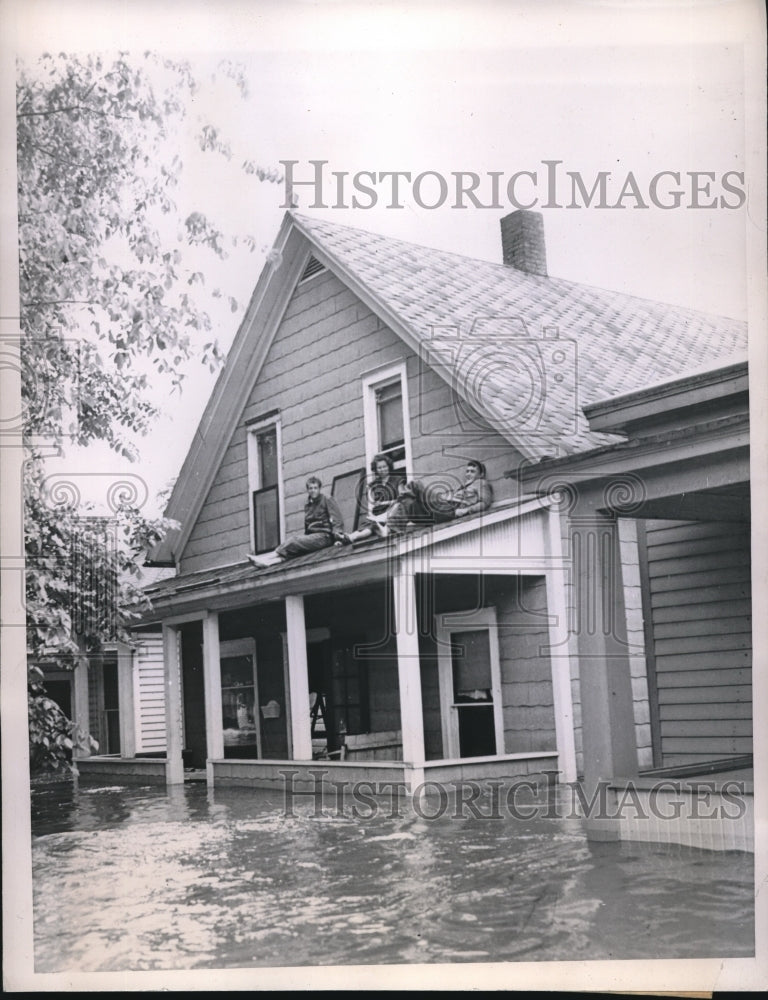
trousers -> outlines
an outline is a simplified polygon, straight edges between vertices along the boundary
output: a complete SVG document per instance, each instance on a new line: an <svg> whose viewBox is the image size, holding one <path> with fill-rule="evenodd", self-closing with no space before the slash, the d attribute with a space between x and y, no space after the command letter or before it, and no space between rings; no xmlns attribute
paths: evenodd
<svg viewBox="0 0 768 1000"><path fill-rule="evenodd" d="M325 548L333 544L333 536L324 532L315 532L310 534L297 535L291 536L274 551L281 557L286 558L295 557Z"/></svg>

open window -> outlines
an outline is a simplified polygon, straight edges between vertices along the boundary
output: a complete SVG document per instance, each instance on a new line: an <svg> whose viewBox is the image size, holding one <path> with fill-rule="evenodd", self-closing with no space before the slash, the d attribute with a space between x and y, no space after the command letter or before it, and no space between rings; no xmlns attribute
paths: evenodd
<svg viewBox="0 0 768 1000"><path fill-rule="evenodd" d="M449 615L438 615L436 623L438 646L439 681L444 756L448 759L493 756L505 753L499 650L495 608L490 607Z"/></svg>
<svg viewBox="0 0 768 1000"><path fill-rule="evenodd" d="M369 468L374 455L381 453L389 455L393 461L395 470L408 478L412 469L410 439L410 423L407 390L406 365L402 362L370 374L363 379L364 416L365 426L366 464Z"/></svg>
<svg viewBox="0 0 768 1000"><path fill-rule="evenodd" d="M258 554L270 551L278 545L283 537L283 502L281 448L281 431L279 419L273 416L256 421L248 427L248 450L251 539L252 551Z"/></svg>

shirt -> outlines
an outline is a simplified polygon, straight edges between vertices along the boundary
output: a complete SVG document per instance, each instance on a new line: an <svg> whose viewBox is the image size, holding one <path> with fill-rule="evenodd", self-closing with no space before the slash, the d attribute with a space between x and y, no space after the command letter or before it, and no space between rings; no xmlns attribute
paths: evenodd
<svg viewBox="0 0 768 1000"><path fill-rule="evenodd" d="M484 479L479 478L455 491L453 495L453 502L456 509L462 509L471 514L481 512L489 507L493 500L493 493L491 485Z"/></svg>
<svg viewBox="0 0 768 1000"><path fill-rule="evenodd" d="M327 497L321 493L315 498L308 498L305 505L305 534L325 533L337 538L342 536L344 532L343 519L338 505L334 499Z"/></svg>
<svg viewBox="0 0 768 1000"><path fill-rule="evenodd" d="M387 480L375 479L368 484L368 501L369 513L374 516L378 516L386 512L398 496L398 483L402 481L402 477L390 476Z"/></svg>

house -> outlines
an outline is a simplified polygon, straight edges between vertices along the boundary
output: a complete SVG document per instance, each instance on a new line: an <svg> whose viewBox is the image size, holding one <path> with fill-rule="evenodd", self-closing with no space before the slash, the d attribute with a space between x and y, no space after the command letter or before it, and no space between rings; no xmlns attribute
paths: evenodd
<svg viewBox="0 0 768 1000"><path fill-rule="evenodd" d="M584 742L584 783L590 796L603 781L614 804L632 787L633 809L591 824L591 835L677 842L712 848L753 848L751 556L749 448L749 394L747 360L745 352L726 363L718 363L584 407L591 428L623 434L620 442L558 459L548 459L511 472L528 489L544 496L567 483L568 541L574 590ZM620 603L632 597L626 586L617 586L617 578L640 587L643 657L634 656L632 638L614 625L629 620ZM652 755L639 777L635 732L637 685L646 690ZM628 550L616 528L632 524L638 545ZM738 795L738 809L727 811L728 790ZM713 809L725 823L700 823Z"/></svg>
<svg viewBox="0 0 768 1000"><path fill-rule="evenodd" d="M46 695L60 707L66 717L75 721L79 729L70 755L77 769L79 761L93 759L92 770L99 768L94 752L107 768L117 759L121 762L123 779L131 775L126 761L148 757L154 760L136 772L141 779L154 772L154 776L164 778L164 764L156 759L166 751L164 671L163 664L162 629L150 625L132 630L123 640L115 638L105 643L99 652L82 653L72 669L62 668L53 661L42 660L37 664L43 674ZM140 571L139 581L145 586L169 576L169 569L144 567ZM99 594L103 608L111 614L114 609L114 594L109 586L104 586ZM76 604L73 608L73 623L78 626L78 617L90 613Z"/></svg>
<svg viewBox="0 0 768 1000"><path fill-rule="evenodd" d="M488 263L317 220L288 211L174 489L166 514L182 525L153 554L157 564L174 566L176 574L147 589L152 605L142 627L163 630L168 783L182 782L187 769L204 770L210 783L279 786L288 763L301 780L322 761L328 780L396 781L413 790L427 781L521 777L556 771L563 782L632 776L658 763L658 656L654 682L647 669L643 599L649 570L639 570L639 547L653 564L653 533L640 536L632 505L607 510L579 489L580 462L620 453L631 470L634 433L654 435L653 400L642 410L649 425L624 420L622 408L636 390L729 358L746 347L745 324L547 276L542 217L530 211L514 212L501 220L503 264ZM485 464L496 499L482 514L441 525L419 527L403 536L326 549L259 570L246 558L303 529L305 479L318 474L352 529L359 512L356 496L374 454L387 451L404 474L438 493L457 486L470 457ZM609 635L592 626L595 552L610 551L610 576L598 582L610 611ZM575 564L574 528L584 505L596 524ZM665 519L694 520L688 500ZM601 464L589 483L608 485ZM82 773L107 766L91 757ZM656 575L668 568L659 548Z"/></svg>
<svg viewBox="0 0 768 1000"><path fill-rule="evenodd" d="M162 636L160 632L145 631L134 635L132 643L114 642L106 645L100 653L84 655L74 669L57 669L55 665L43 663L45 694L60 707L67 718L74 719L82 732L94 739L100 757L129 759L165 753L165 726ZM72 752L75 762L91 756L86 739L77 740Z"/></svg>

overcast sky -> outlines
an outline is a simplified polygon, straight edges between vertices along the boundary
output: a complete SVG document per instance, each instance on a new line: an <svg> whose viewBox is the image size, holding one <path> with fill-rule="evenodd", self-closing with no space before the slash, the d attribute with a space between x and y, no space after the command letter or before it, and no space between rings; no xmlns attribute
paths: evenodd
<svg viewBox="0 0 768 1000"><path fill-rule="evenodd" d="M745 240L751 200L738 208L691 209L691 171L715 174L708 202L724 194L722 177L730 172L747 173L742 186L749 196L753 180L747 168L743 4L651 4L529 3L317 5L301 2L121 4L105 3L27 4L18 22L19 48L27 60L53 46L58 52L157 48L188 58L201 76L223 55L243 64L252 85L249 100L225 102L203 88L196 111L221 125L235 147L233 166L221 171L195 152L191 134L180 138L188 185L205 210L236 227L247 223L265 249L273 242L283 214L283 187L255 184L236 169L245 157L271 167L286 159L297 160L296 177L311 177L310 160L328 160L327 171L473 172L481 176L480 200L489 200L489 172L502 172L504 184L516 171L537 171L540 202L545 199L543 160L561 160L560 172L578 172L589 190L599 171L611 171L608 202L614 204L629 171L650 208L636 208L630 196L622 209L543 207L550 274L743 319L747 313ZM389 189L381 185L375 208L313 209L307 188L299 191L299 210L341 223L490 260L500 261L499 218L513 207L494 208L419 208L406 184L403 209L389 209ZM168 407L166 386L157 386L167 412L142 450L141 468L125 467L147 479L150 497L178 471L215 379L191 368L186 392ZM232 258L225 276L241 303L239 312L215 311L220 343L228 348L264 259L260 253ZM649 202L647 185L661 170L681 173L682 206L667 211ZM121 467L119 459L89 450L80 463L69 458L66 468ZM533 188L523 180L517 190L527 199ZM568 204L571 187L563 185L561 202ZM675 187L667 178L658 190Z"/></svg>

